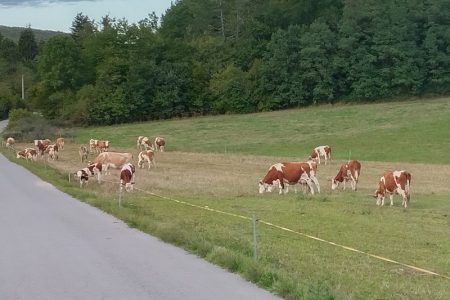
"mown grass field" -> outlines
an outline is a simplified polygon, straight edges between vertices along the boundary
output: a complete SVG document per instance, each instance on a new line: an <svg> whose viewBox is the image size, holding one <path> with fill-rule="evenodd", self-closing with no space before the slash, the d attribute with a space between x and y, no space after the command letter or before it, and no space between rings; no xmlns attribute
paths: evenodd
<svg viewBox="0 0 450 300"><path fill-rule="evenodd" d="M130 151L137 157L136 142L137 135L164 136L167 141L167 152L156 155L157 167L151 170L138 170L136 187L163 196L218 210L248 217L255 213L258 219L366 252L433 271L448 277L450 272L450 99L444 99L363 105L327 106L249 115L206 117L135 124L107 127L74 129L73 141L67 144L59 161L49 163L52 169L42 163L20 163L75 197L121 218L130 225L182 247L230 270L287 299L450 299L450 279L425 274L403 266L383 261L259 223L257 227L257 263L252 260L252 229L250 221L155 197L138 191L124 195L122 208L118 206L117 184L90 182L87 188L80 190L76 182L67 182L68 174L80 168L77 150L79 144L86 144L90 138L109 139L113 150ZM306 160L313 146L328 144L334 147L330 166L319 165L318 174L323 193L313 196L292 193L280 197L277 193L258 195L257 183L272 163L289 160ZM412 173L412 195L410 208L402 210L400 198L396 195L394 207L377 207L371 196L384 169L406 169ZM331 191L328 179L335 175L341 163L349 157L362 161L362 172L358 192ZM118 182L117 173L106 180Z"/></svg>

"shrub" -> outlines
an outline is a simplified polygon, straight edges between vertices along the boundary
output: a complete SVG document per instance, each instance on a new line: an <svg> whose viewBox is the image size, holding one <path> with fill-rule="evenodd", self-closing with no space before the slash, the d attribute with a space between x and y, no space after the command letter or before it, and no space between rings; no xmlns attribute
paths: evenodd
<svg viewBox="0 0 450 300"><path fill-rule="evenodd" d="M6 129L3 134L3 137L9 136L13 136L17 140L25 141L29 142L35 139L43 139L58 136L61 134L61 130L53 126L46 120L42 117L38 115L33 114L27 111L14 112L20 110L13 110L10 114L10 120L8 125ZM11 114L13 118L11 119Z"/></svg>
<svg viewBox="0 0 450 300"><path fill-rule="evenodd" d="M9 111L9 116L8 114L9 122L11 123L19 120L25 118L32 116L32 114L31 112L27 110L22 108L17 108L19 109L13 109Z"/></svg>

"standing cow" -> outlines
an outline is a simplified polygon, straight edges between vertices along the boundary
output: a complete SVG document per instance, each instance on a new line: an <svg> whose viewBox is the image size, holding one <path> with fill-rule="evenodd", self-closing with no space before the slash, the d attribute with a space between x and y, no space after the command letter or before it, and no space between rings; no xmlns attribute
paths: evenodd
<svg viewBox="0 0 450 300"><path fill-rule="evenodd" d="M137 149L142 150L153 150L153 147L148 137L143 136L139 136L137 140Z"/></svg>
<svg viewBox="0 0 450 300"><path fill-rule="evenodd" d="M164 152L165 148L165 139L161 137L156 137L154 142L155 146L155 151L157 151Z"/></svg>
<svg viewBox="0 0 450 300"><path fill-rule="evenodd" d="M277 184L279 188L279 194L288 193L288 185L294 185L302 181L307 184L312 194L314 195L314 189L310 175L310 167L308 163L298 162L285 162L272 165L263 179L259 181L259 193L271 192Z"/></svg>
<svg viewBox="0 0 450 300"><path fill-rule="evenodd" d="M313 150L309 158L309 160L318 161L318 164L321 164L321 157L323 157L325 161L325 165L326 165L328 160L331 160L331 147L327 145L323 146L319 146L313 149Z"/></svg>
<svg viewBox="0 0 450 300"><path fill-rule="evenodd" d="M88 156L89 152L86 146L81 145L79 149L79 154L81 162L82 163L88 159Z"/></svg>
<svg viewBox="0 0 450 300"><path fill-rule="evenodd" d="M357 187L358 179L361 173L361 165L359 161L355 160L350 160L343 164L342 164L337 174L332 181L332 190L334 190L338 187L340 183L343 183L343 189L345 190L347 181L351 181L351 186L353 191L357 191Z"/></svg>
<svg viewBox="0 0 450 300"><path fill-rule="evenodd" d="M51 145L49 145L44 151L44 153L48 154L48 160L50 160L50 158L54 160L57 160L59 157L59 149L57 145L55 144Z"/></svg>
<svg viewBox="0 0 450 300"><path fill-rule="evenodd" d="M131 161L133 157L131 153L108 152L102 152L95 158L94 162L97 163L101 163L103 167L103 171L105 175L108 174L108 171L110 167L118 169L120 168L126 163Z"/></svg>
<svg viewBox="0 0 450 300"><path fill-rule="evenodd" d="M120 173L120 191L122 192L124 187L127 192L131 192L135 183L135 167L132 163L127 163L123 165L123 166Z"/></svg>
<svg viewBox="0 0 450 300"><path fill-rule="evenodd" d="M402 206L407 209L410 199L410 192L411 174L408 172L403 170L401 171L386 171L380 179L376 190L374 193L373 197L377 199L377 205L382 205L383 207L386 193L388 193L390 198L390 205L393 206L393 194L398 193L402 198Z"/></svg>
<svg viewBox="0 0 450 300"><path fill-rule="evenodd" d="M144 150L146 151L141 151L138 156L138 167L140 168L144 168L144 165L147 161L148 165L148 169L150 170L151 166L152 163L156 168L155 159L155 153L151 150Z"/></svg>
<svg viewBox="0 0 450 300"><path fill-rule="evenodd" d="M52 142L48 139L44 139L46 140L34 140L34 145L36 146L38 154L42 159L44 155L44 153L48 147L51 143Z"/></svg>
<svg viewBox="0 0 450 300"><path fill-rule="evenodd" d="M80 180L80 188L84 187L82 186L88 183L89 177L92 177L97 176L97 180L99 184L101 181L102 164L100 163L93 163L88 165L88 167L82 169L76 172L75 174Z"/></svg>
<svg viewBox="0 0 450 300"><path fill-rule="evenodd" d="M56 139L55 143L58 147L59 150L63 150L64 148L64 143L65 145L64 138L60 137Z"/></svg>

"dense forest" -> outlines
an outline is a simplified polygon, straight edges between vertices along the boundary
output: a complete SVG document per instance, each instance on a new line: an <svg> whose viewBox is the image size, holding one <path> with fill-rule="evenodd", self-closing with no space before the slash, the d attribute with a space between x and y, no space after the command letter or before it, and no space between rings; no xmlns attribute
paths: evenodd
<svg viewBox="0 0 450 300"><path fill-rule="evenodd" d="M38 44L30 28L24 29L17 43L0 35L0 118L4 118L10 109L20 107L42 112L45 117L70 125L108 124L195 115L266 111L324 103L367 101L425 95L448 94L450 90L450 1L446 0L208 0L177 0L160 19L153 13L134 25L124 19L118 20L105 16L98 23L81 13L74 17L70 34L54 36ZM22 102L19 74L23 74L27 80L26 99Z"/></svg>

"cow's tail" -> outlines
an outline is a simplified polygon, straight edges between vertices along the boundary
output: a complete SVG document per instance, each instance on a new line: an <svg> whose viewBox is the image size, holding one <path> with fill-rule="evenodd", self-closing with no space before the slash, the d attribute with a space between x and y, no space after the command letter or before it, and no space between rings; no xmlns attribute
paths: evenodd
<svg viewBox="0 0 450 300"><path fill-rule="evenodd" d="M405 191L408 196L409 199L410 192L411 176L410 172L406 173L406 178Z"/></svg>

